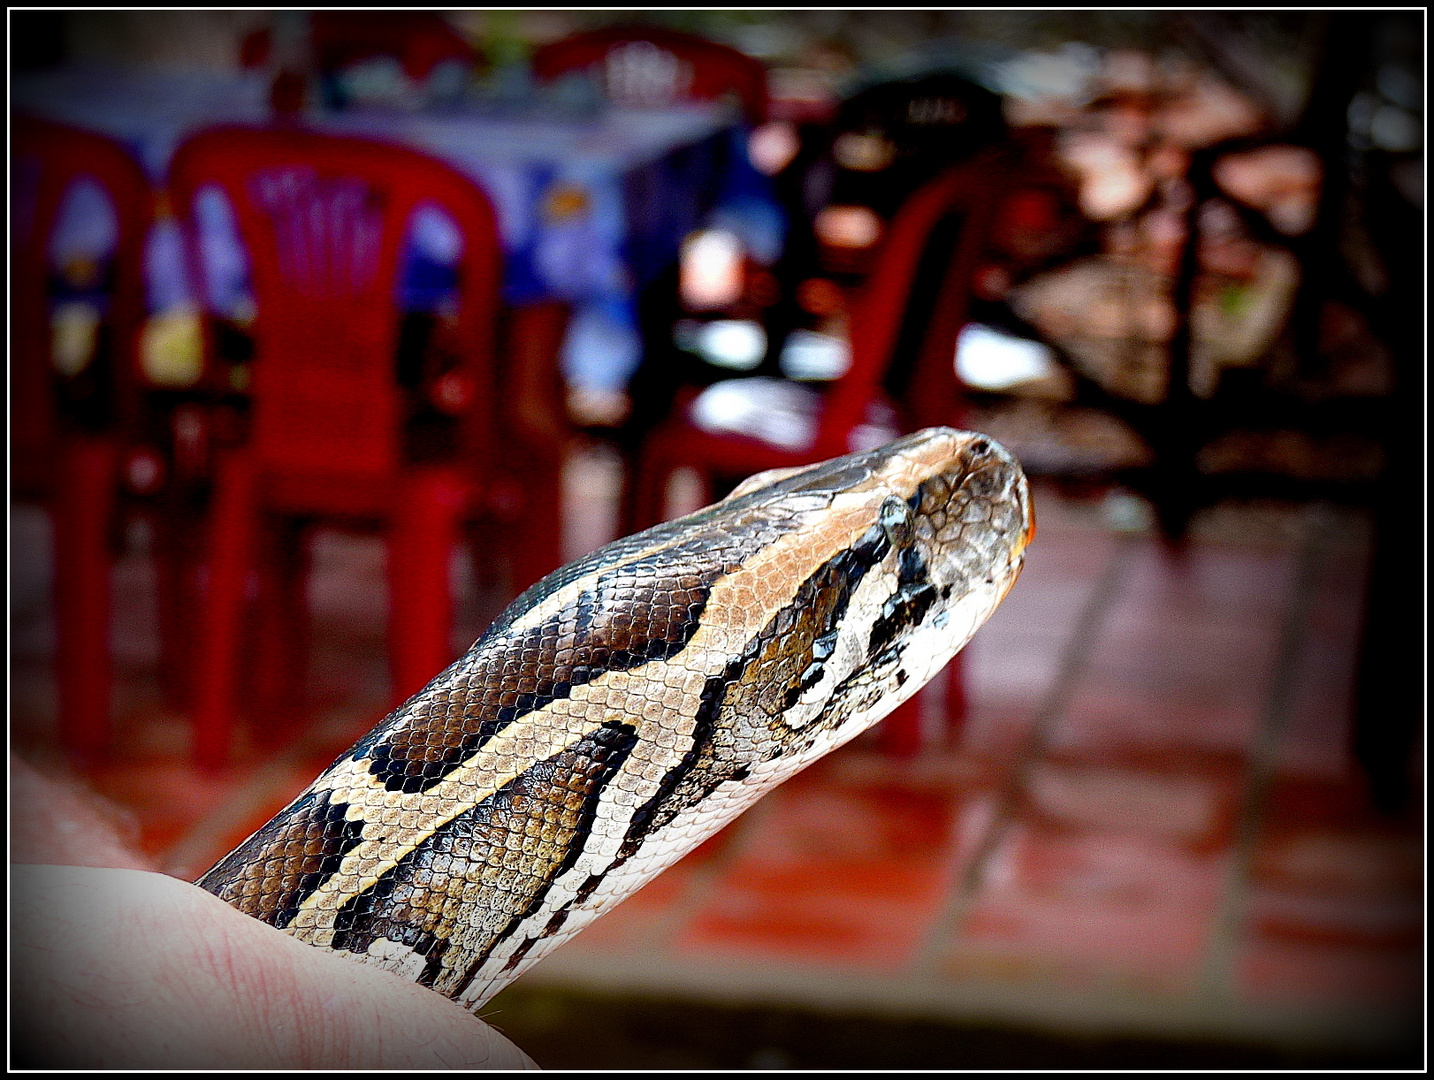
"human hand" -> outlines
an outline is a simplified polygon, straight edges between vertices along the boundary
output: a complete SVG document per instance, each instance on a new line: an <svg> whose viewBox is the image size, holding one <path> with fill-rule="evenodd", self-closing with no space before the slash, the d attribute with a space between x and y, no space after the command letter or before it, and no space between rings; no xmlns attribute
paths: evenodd
<svg viewBox="0 0 1434 1080"><path fill-rule="evenodd" d="M238 911L195 885L151 871L121 866L27 865L11 866L11 1066L156 1069L363 1068L536 1068L533 1062L503 1036L452 1001L392 973L316 949Z"/></svg>

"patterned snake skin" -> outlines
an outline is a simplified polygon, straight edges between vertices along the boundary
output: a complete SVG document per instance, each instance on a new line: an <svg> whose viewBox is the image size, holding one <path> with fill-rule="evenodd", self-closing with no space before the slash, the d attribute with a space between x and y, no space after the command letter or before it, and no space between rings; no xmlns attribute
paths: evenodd
<svg viewBox="0 0 1434 1080"><path fill-rule="evenodd" d="M932 427L872 451L751 478L722 502L605 547L543 579L518 598L464 655L346 752L291 804L205 874L198 883L238 908L306 942L394 970L475 1009L546 954L703 841L777 784L882 718L934 676L990 615L1015 581L1035 525L1025 478L1010 454L980 434Z"/></svg>

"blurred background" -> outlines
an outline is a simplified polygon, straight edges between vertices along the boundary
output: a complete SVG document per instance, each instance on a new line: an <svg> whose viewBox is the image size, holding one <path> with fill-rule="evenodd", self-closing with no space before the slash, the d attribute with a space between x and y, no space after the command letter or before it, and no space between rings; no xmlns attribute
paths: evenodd
<svg viewBox="0 0 1434 1080"><path fill-rule="evenodd" d="M485 1015L545 1066L580 1068L1418 1067L1423 1057L1423 612L1424 12L1418 11L11 11L11 746L21 761L101 804L157 869L192 879L293 797L334 756L453 658L527 585L570 558L720 496L751 472L862 449L931 423L976 428L1011 448L1032 478L1040 529L1013 594L946 674L891 718L785 786L493 1001ZM52 840L12 801L11 859L42 862Z"/></svg>

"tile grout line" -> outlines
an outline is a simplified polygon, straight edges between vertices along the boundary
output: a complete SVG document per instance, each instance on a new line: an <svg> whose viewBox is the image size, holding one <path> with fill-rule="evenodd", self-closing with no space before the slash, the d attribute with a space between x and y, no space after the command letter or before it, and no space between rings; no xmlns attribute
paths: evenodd
<svg viewBox="0 0 1434 1080"><path fill-rule="evenodd" d="M1307 640L1314 595L1329 547L1333 524L1330 510L1323 503L1305 510L1302 541L1287 595L1279 645L1261 721L1250 749L1241 809L1231 847L1231 857L1214 917L1197 995L1211 1006L1232 1000L1235 992L1235 961L1242 915L1246 907L1255 843L1261 827L1275 770L1275 757L1290 720L1300 657Z"/></svg>
<svg viewBox="0 0 1434 1080"><path fill-rule="evenodd" d="M985 832L914 957L910 969L932 975L943 943L954 940L973 903L988 864L1012 818L1033 761L1048 742L1051 729L1067 708L1079 678L1088 663L1099 629L1119 588L1137 543L1137 534L1123 533L1117 540L1099 579L1091 590L1069 636L1056 673L1032 723L1031 730L996 795L996 805Z"/></svg>

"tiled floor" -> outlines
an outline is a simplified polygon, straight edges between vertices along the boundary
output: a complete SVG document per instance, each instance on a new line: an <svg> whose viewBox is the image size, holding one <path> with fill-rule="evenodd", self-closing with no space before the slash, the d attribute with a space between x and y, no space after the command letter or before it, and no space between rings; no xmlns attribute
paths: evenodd
<svg viewBox="0 0 1434 1080"><path fill-rule="evenodd" d="M925 700L931 743L916 758L894 759L866 736L800 775L537 968L491 1005L495 1022L523 1020L546 987L598 995L831 1011L946 1024L998 1024L1091 1037L1221 1041L1392 1061L1399 1052L1418 1056L1424 923L1422 805L1396 817L1377 813L1347 753L1349 697L1369 535L1362 514L1327 506L1219 506L1199 516L1183 554L1163 548L1119 497L1080 501L1043 487L1036 492L1040 530L1020 583L965 652L968 716L952 729L931 690ZM193 877L280 806L383 712L385 688L380 550L371 540L324 534L315 548L312 726L298 743L278 752L246 747L223 776L202 776L187 766L185 720L165 707L155 680L148 565L138 531L116 574L117 756L89 781L132 814L143 848L171 873ZM23 756L54 767L45 517L36 509L12 508L12 740ZM611 532L612 469L600 455L577 457L570 484L572 554L596 546ZM471 598L460 618L470 640L491 613ZM955 1048L931 1067L962 1067Z"/></svg>

